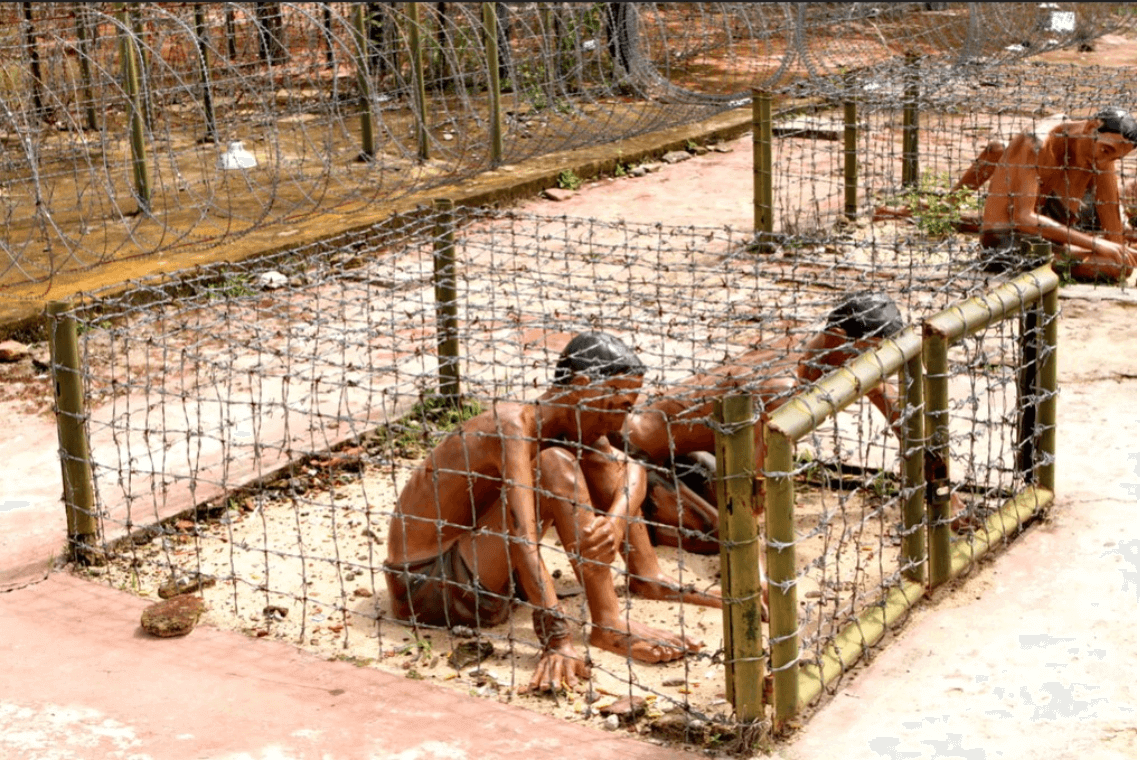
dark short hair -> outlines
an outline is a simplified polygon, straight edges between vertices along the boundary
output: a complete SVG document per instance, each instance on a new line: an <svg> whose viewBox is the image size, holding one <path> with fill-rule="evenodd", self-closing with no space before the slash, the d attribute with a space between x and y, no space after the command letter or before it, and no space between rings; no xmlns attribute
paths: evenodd
<svg viewBox="0 0 1140 760"><path fill-rule="evenodd" d="M592 379L628 375L643 376L646 371L646 367L634 352L617 338L604 332L589 331L576 335L563 350L555 368L554 385L568 385L575 376L584 375Z"/></svg>
<svg viewBox="0 0 1140 760"><path fill-rule="evenodd" d="M874 337L884 338L901 331L904 326L899 310L892 299L884 294L862 293L847 298L828 315L827 328L842 330L848 338L853 340Z"/></svg>
<svg viewBox="0 0 1140 760"><path fill-rule="evenodd" d="M1116 108L1107 108L1098 112L1093 118L1100 120L1102 125L1096 131L1100 132L1121 134L1125 139L1133 144L1137 144L1137 124L1135 118L1124 110Z"/></svg>

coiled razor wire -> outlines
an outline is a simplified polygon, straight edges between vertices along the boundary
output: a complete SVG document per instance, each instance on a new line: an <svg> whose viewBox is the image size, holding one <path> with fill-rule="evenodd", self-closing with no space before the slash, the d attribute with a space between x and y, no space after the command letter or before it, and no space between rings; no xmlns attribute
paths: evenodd
<svg viewBox="0 0 1140 760"><path fill-rule="evenodd" d="M335 214L333 221L486 171L491 166L489 81L481 3L416 3L417 25L405 4L367 2L358 33L353 3L79 3L0 6L0 62L1 211L0 290L117 260L161 252L174 257L215 248L253 231L279 227L283 240L314 214ZM832 102L848 97L897 104L907 55L917 61L923 106L1040 116L1062 109L1091 112L1106 99L1126 109L1134 103L1134 79L1088 66L1042 72L1018 62L1030 55L1097 38L1135 20L1124 3L494 3L502 102L505 163L613 141L697 121L746 103L752 88ZM366 161L361 116L371 113L375 145ZM423 96L409 46L419 37Z"/></svg>

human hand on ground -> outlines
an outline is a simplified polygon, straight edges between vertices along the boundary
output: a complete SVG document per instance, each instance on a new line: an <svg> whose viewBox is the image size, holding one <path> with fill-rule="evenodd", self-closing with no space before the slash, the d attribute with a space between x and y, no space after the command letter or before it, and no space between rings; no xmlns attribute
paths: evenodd
<svg viewBox="0 0 1140 760"><path fill-rule="evenodd" d="M608 564L613 562L619 554L623 538L623 533L618 522L605 515L598 515L585 527L579 546L579 552L583 558L603 564Z"/></svg>
<svg viewBox="0 0 1140 760"><path fill-rule="evenodd" d="M558 644L551 644L543 653L529 685L526 691L539 693L557 691L564 688L572 690L577 687L579 680L588 678L590 673L589 666L583 658L579 656L568 640Z"/></svg>

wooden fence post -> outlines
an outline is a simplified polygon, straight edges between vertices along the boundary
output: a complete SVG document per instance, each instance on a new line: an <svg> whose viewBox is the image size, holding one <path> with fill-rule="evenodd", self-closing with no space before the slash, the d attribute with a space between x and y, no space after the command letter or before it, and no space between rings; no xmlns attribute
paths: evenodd
<svg viewBox="0 0 1140 760"><path fill-rule="evenodd" d="M194 3L195 33L199 55L200 76L203 87L203 104L206 121L206 133L204 141L210 143L218 143L218 134L212 96L208 56L208 30L202 3Z"/></svg>
<svg viewBox="0 0 1140 760"><path fill-rule="evenodd" d="M120 29L120 54L122 61L130 118L130 138L133 176L135 184L135 196L141 211L151 211L151 186L145 138L145 119L142 102L143 98L140 86L138 54L131 26L128 22L128 11L120 9L119 13Z"/></svg>
<svg viewBox="0 0 1140 760"><path fill-rule="evenodd" d="M368 57L368 40L366 20L366 3L357 3L354 7L353 27L355 44L357 80L360 98L361 150L360 160L371 161L375 159L374 122L369 83Z"/></svg>
<svg viewBox="0 0 1140 760"><path fill-rule="evenodd" d="M799 671L799 628L794 513L795 501L794 480L794 441L785 433L768 424L764 430L765 452L764 467L765 485L769 611L769 640L773 686L774 726L779 729L795 715L798 703Z"/></svg>
<svg viewBox="0 0 1140 760"><path fill-rule="evenodd" d="M756 511L753 403L750 395L735 395L714 401L714 418L730 432L718 430L716 435L717 477L716 484L721 545L721 585L724 602L723 611L725 649L726 695L741 722L751 722L763 717L762 585L760 575L760 549Z"/></svg>
<svg viewBox="0 0 1140 760"><path fill-rule="evenodd" d="M858 174L857 149L857 110L856 103L849 101L844 104L844 212L847 220L852 222L856 219L858 211Z"/></svg>
<svg viewBox="0 0 1140 760"><path fill-rule="evenodd" d="M773 213L772 164L772 132L771 97L769 93L753 89L752 96L753 115L752 120L753 141L754 227L757 251L766 252L772 251Z"/></svg>
<svg viewBox="0 0 1140 760"><path fill-rule="evenodd" d="M91 42L88 38L89 32L87 25L87 20L89 9L87 3L81 3L76 6L76 26L78 57L83 96L83 104L87 131L98 131L98 125L92 86L91 59Z"/></svg>
<svg viewBox="0 0 1140 760"><path fill-rule="evenodd" d="M902 160L902 187L918 186L919 181L919 95L918 72L919 57L912 53L905 56L906 66L905 76L906 80L903 111Z"/></svg>
<svg viewBox="0 0 1140 760"><path fill-rule="evenodd" d="M503 151L501 102L501 84L499 66L498 27L495 3L483 2L482 7L485 46L489 79L490 111L489 119L490 127L491 164L494 168L502 163Z"/></svg>
<svg viewBox="0 0 1140 760"><path fill-rule="evenodd" d="M903 506L903 550L901 558L904 577L914 582L924 583L926 575L925 487L924 464L924 446L925 432L922 355L918 354L904 365L903 380L906 415L902 437L902 457L904 464L903 492L906 496Z"/></svg>
<svg viewBox="0 0 1140 760"><path fill-rule="evenodd" d="M1038 485L1054 493L1055 485L1056 428L1058 356L1058 323L1059 315L1058 288L1054 287L1045 293L1042 300L1044 321L1042 355L1040 359L1039 390L1043 397L1038 406L1038 422L1040 426L1039 452L1040 460L1037 467L1036 480ZM1043 255L1050 255L1051 251L1046 243Z"/></svg>
<svg viewBox="0 0 1140 760"><path fill-rule="evenodd" d="M414 94L417 117L418 159L424 162L430 158L425 84L420 31L420 16L418 4L410 1L407 5L407 10L409 21L409 44L414 82Z"/></svg>
<svg viewBox="0 0 1140 760"><path fill-rule="evenodd" d="M49 335L57 428L65 510L67 517L69 544L72 558L81 561L89 561L98 534L91 463L85 428L86 413L75 318L68 313L68 304L59 300L48 303Z"/></svg>
<svg viewBox="0 0 1140 760"><path fill-rule="evenodd" d="M928 322L924 327L923 351L924 375L925 433L927 448L925 453L927 517L928 521L930 566L929 587L934 588L946 582L951 576L950 488L948 468L950 459L949 414L948 337L930 328Z"/></svg>
<svg viewBox="0 0 1140 760"><path fill-rule="evenodd" d="M440 396L457 406L460 399L460 355L458 325L458 297L457 292L458 268L455 252L454 202L449 199L438 199L434 202L435 222L433 254L436 310L437 353L439 365L439 380Z"/></svg>

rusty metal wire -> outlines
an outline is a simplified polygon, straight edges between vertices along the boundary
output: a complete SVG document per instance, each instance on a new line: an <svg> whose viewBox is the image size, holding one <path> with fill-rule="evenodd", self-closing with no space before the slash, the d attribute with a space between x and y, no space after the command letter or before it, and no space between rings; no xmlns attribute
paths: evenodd
<svg viewBox="0 0 1140 760"><path fill-rule="evenodd" d="M479 3L418 4L424 98L421 109L410 47L412 26L407 9L390 3L365 3L364 35L357 39L351 3L98 4L7 5L0 9L5 34L0 36L0 124L3 225L0 288L49 280L58 273L159 252L175 257L220 247L252 231L278 227L284 236L318 213L341 218L479 173L491 166L489 80ZM704 119L746 102L752 88L827 101L853 91L894 97L903 54L920 56L923 99L1000 103L1005 68L1028 55L1096 38L1133 18L1122 4L1059 3L1048 9L1033 3L804 3L498 4L497 15L505 162L514 163L572 148L602 144ZM1075 106L1074 92L1103 84L1096 76L1071 86L1038 82L1040 96L1029 109ZM248 168L220 169L234 142L241 142L257 164ZM370 110L375 144L368 159L361 117ZM1027 104L1003 104L1024 115ZM127 76L133 58L138 76Z"/></svg>
<svg viewBox="0 0 1140 760"><path fill-rule="evenodd" d="M111 559L110 581L150 595L166 584L209 578L207 620L262 636L282 638L327 654L431 679L489 697L506 698L528 682L539 648L523 600L505 624L484 629L407 627L393 618L382 571L397 494L418 462L447 428L440 390L432 257L440 242L437 211L421 210L347 240L278 253L252 267L212 266L174 282L136 282L125 297L93 295L74 311L83 324L81 339L102 545ZM791 237L772 255L751 250L752 237L723 228L675 227L470 210L461 212L456 244L460 362L464 400L483 409L540 395L565 340L580 330L603 329L627 341L648 367L638 409L676 393L680 383L760 346L775 353L742 382L747 390L795 369L785 361L817 331L842 295L872 289L892 296L910 323L992 286L971 244L881 238L870 229L855 230L828 249ZM857 404L800 445L798 541L804 657L826 648L838 628L899 579L899 447L890 428L864 404ZM628 590L637 580L620 561L614 569L625 618L706 642L704 650L672 664L649 666L592 646L583 635L590 618L567 551L549 536L541 549L582 652L594 663L591 686L598 694L654 696L654 714L673 710L733 727L721 695L720 611L642 599ZM965 344L953 357L955 485L975 514L985 516L1013 485L1009 465L1018 423L1008 398L1016 383L1016 338L999 327ZM661 546L655 549L664 574L702 590L717 584L718 558ZM701 485L702 475L667 463L648 467L661 483ZM556 710L567 717L597 715L588 702L572 698ZM675 526L641 517L654 532Z"/></svg>

